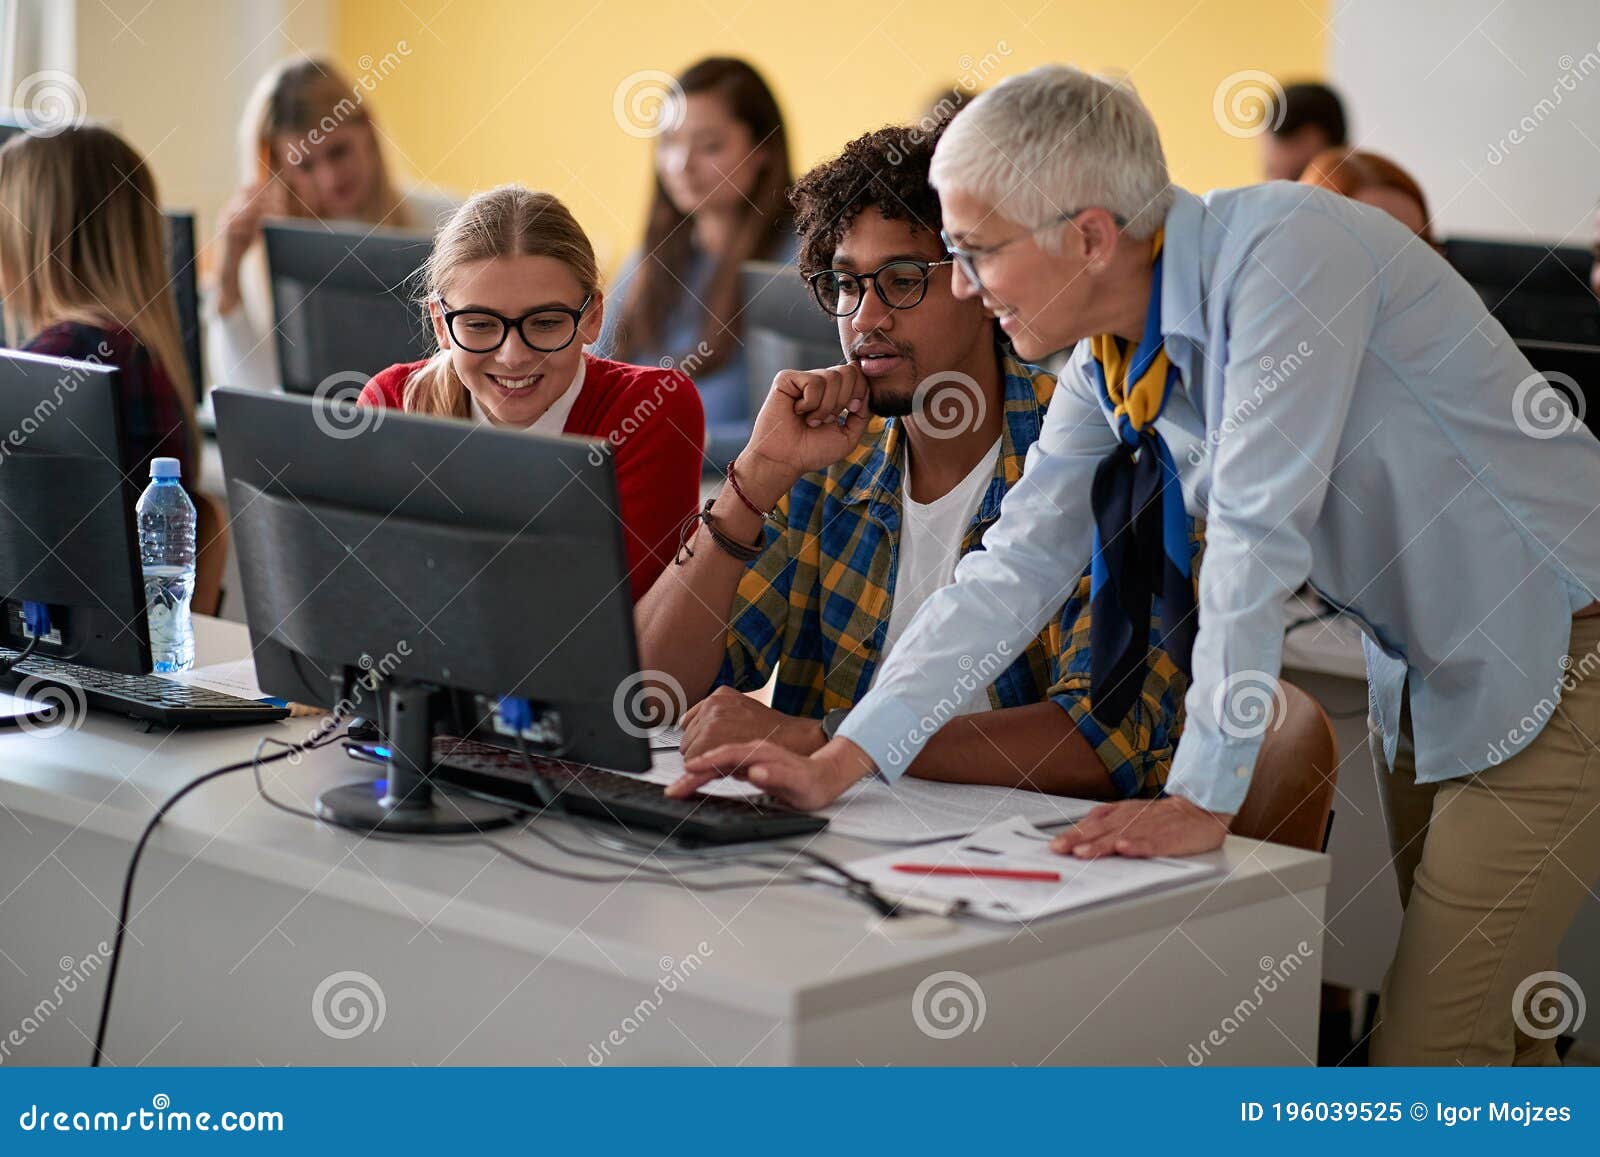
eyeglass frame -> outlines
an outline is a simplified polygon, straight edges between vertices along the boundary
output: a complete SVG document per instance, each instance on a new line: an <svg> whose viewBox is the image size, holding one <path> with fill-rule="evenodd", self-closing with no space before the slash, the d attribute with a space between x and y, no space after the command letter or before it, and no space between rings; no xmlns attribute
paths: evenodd
<svg viewBox="0 0 1600 1157"><path fill-rule="evenodd" d="M446 332L453 344L467 353L486 354L495 352L502 347L514 330L529 350L542 353L554 353L569 347L576 338L584 315L593 301L594 295L591 291L577 309L558 305L548 305L531 310L513 319L488 308L476 307L450 310L442 295L436 299L441 308L442 321ZM498 342L487 349L477 350L462 344L453 331L453 319L464 314L483 314L494 318L502 323L502 335ZM568 316L573 322L572 334L560 345L551 349L534 345L522 330L523 323L529 318L548 313L559 313Z"/></svg>
<svg viewBox="0 0 1600 1157"><path fill-rule="evenodd" d="M1074 210L1067 211L1048 221L1023 230L1009 237L988 245L963 247L955 243L947 231L941 229L940 238L952 260L975 287L984 288L977 266L978 260L987 257L1024 238L1060 224L1073 222L1079 216L1097 206L1085 206ZM1119 229L1127 226L1127 220L1119 214L1111 213L1112 219Z"/></svg>
<svg viewBox="0 0 1600 1157"><path fill-rule="evenodd" d="M836 313L828 309L823 303L818 290L818 282L821 277L830 274L847 276L857 281L870 283L874 293L888 309L901 310L914 308L925 300L933 269L954 264L953 258L932 262L914 258L898 258L887 262L870 272L862 273L830 267L811 274L806 280L812 290L814 300L825 315L834 318L848 318L857 315L866 300L866 293L862 293L855 307L847 313ZM916 301L907 304L897 305L888 300L877 279L882 272L894 265L910 265L921 268L923 278L921 292Z"/></svg>

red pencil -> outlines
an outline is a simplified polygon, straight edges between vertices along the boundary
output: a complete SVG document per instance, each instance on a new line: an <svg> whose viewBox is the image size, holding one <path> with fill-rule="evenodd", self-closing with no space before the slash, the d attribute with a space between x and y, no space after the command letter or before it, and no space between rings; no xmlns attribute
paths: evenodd
<svg viewBox="0 0 1600 1157"><path fill-rule="evenodd" d="M950 875L1028 881L1060 882L1062 878L1059 873L1043 870L1026 870L972 867L951 865L931 865L906 863L891 865L894 871L926 875Z"/></svg>

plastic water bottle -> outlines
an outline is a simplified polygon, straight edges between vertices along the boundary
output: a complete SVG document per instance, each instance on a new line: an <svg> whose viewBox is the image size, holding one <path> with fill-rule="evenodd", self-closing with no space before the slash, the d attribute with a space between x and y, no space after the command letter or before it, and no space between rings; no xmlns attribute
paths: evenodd
<svg viewBox="0 0 1600 1157"><path fill-rule="evenodd" d="M157 457L151 461L151 482L137 502L140 551L147 606L149 637L155 673L179 672L192 667L194 660L194 637L190 606L196 574L196 510L180 482L181 464L177 458Z"/></svg>

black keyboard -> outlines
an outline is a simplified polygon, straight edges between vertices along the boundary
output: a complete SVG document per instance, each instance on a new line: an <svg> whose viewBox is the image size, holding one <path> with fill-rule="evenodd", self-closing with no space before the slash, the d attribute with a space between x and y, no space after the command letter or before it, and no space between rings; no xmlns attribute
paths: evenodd
<svg viewBox="0 0 1600 1157"><path fill-rule="evenodd" d="M16 664L9 672L0 672L0 687L15 690L26 682L28 692L37 695L49 689L62 689L89 709L118 714L168 727L201 727L267 723L288 717L288 708L183 684L155 675L128 675L34 655ZM18 652L0 647L0 661L10 661Z"/></svg>
<svg viewBox="0 0 1600 1157"><path fill-rule="evenodd" d="M660 784L625 774L538 756L525 759L521 752L455 737L435 737L433 752L436 765L431 777L437 782L535 811L542 805L529 771L529 764L557 798L558 807L575 814L665 834L687 842L723 844L784 838L814 833L826 827L827 819L767 803L697 793L683 800L666 797Z"/></svg>

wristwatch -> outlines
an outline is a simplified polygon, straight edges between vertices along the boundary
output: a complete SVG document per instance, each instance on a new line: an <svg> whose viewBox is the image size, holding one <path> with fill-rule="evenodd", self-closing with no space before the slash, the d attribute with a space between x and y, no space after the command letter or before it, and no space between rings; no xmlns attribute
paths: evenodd
<svg viewBox="0 0 1600 1157"><path fill-rule="evenodd" d="M822 718L820 725L825 739L831 741L835 736L849 714L849 708L835 708L826 712Z"/></svg>

